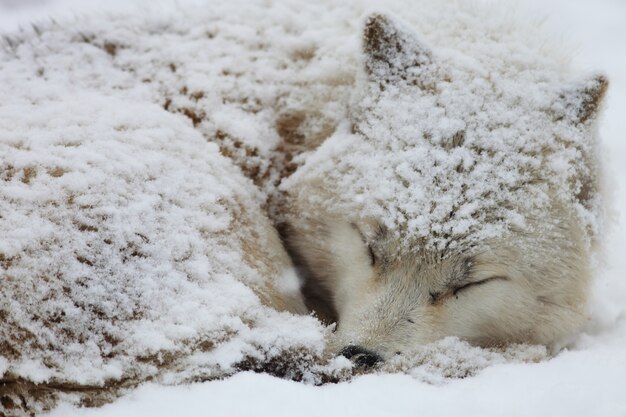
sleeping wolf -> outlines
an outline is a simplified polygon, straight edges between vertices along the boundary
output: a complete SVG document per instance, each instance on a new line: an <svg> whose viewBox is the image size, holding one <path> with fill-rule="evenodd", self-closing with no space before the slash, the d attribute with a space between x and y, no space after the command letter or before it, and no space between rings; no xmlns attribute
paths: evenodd
<svg viewBox="0 0 626 417"><path fill-rule="evenodd" d="M533 74L533 68L517 68L511 62L504 79L487 69L489 56L482 62L450 53L435 53L408 26L386 15L372 14L366 21L363 39L364 70L350 108L350 123L339 129L282 185L287 197L284 233L288 246L305 279L304 292L310 306L328 321L338 321L333 348L359 364L370 365L446 336L456 336L482 346L527 342L552 346L570 336L583 322L591 272L590 259L598 226L591 219L597 216L599 201L593 122L608 82L602 75L571 83L552 82L550 75Z"/></svg>
<svg viewBox="0 0 626 417"><path fill-rule="evenodd" d="M275 311L306 312L288 257L272 223L284 223L284 238L304 280L305 301L325 321L339 323L330 351L343 353L359 364L370 364L449 334L484 346L518 341L554 344L565 339L582 323L594 243L600 229L601 207L593 125L608 82L600 75L574 82L551 51L537 51L545 43L497 18L487 19L472 3L407 0L387 5L410 21L410 27L390 17L366 12L373 2L316 2L247 0L173 9L107 17L96 15L62 25L53 22L4 37L0 43L0 89L7 100L0 105L0 415L21 407L33 415L66 394L90 406L110 400L113 394L147 380L175 383L225 377L240 369L261 370L297 379L311 374L311 364L323 356L325 331L314 318ZM432 48L415 34L412 26L424 31ZM356 42L367 14L362 50Z"/></svg>

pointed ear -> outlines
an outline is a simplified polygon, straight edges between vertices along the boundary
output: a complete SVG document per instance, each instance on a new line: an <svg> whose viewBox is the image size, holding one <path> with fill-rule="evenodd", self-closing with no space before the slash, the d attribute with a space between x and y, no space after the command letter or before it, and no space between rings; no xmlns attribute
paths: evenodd
<svg viewBox="0 0 626 417"><path fill-rule="evenodd" d="M416 37L411 28L406 27L392 18L382 14L372 14L366 18L363 41L363 50L366 58L365 65L368 76L373 80L389 82L414 78L420 73L420 67L431 63L431 52Z"/></svg>
<svg viewBox="0 0 626 417"><path fill-rule="evenodd" d="M595 75L595 76L587 78L562 92L559 97L553 108L556 114L557 120L567 119L574 123L584 123L596 117L608 87L608 79L603 75Z"/></svg>

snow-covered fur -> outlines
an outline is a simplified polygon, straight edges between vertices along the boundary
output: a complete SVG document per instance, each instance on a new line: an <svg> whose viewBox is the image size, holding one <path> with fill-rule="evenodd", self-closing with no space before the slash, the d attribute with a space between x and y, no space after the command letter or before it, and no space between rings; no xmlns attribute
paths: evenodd
<svg viewBox="0 0 626 417"><path fill-rule="evenodd" d="M447 336L456 336L482 346L504 345L511 342L556 345L569 337L583 324L591 272L591 254L600 225L601 209L593 123L608 83L601 74L577 81L564 81L562 73L512 51L502 56L480 44L452 53L429 48L410 27L386 15L374 14L365 23L362 79L358 81L347 122L319 147L281 187L288 195L286 237L307 280L306 291L311 306L338 324L335 348L364 363L375 362Z"/></svg>
<svg viewBox="0 0 626 417"><path fill-rule="evenodd" d="M370 248L375 268L395 259L413 268L465 271L473 265L490 265L496 255L478 259L477 250L503 238L519 252L510 261L524 286L533 259L554 256L550 274L567 263L558 250L533 250L532 245L567 239L577 258L566 265L579 272L587 268L591 238L598 231L594 141L587 133L606 82L601 77L578 81L566 70L567 56L548 44L537 27L520 25L524 18L462 2L388 1L385 9L406 19L406 28L381 15L380 20L393 36L367 32L363 51L363 26L374 2L233 1L191 6L176 0L157 11L114 16L95 15L61 23L44 23L3 37L0 52L0 345L0 411L5 413L48 406L61 394L91 405L110 399L110 393L146 380L173 383L222 377L241 369L255 369L316 383L348 376L352 365L341 357L329 363L323 358L327 329L312 317L280 311L303 312L296 277L267 215L289 236L311 306L317 307L315 290L321 290L318 314L332 319L339 307L353 315L340 317L339 335L356 334L347 328L370 304L361 287L372 272L369 244L376 233L386 238ZM467 375L489 364L517 358L530 362L546 355L544 351L517 347L505 354L469 352L476 361L441 373L446 376ZM355 278L365 277L329 305L327 277L338 284L351 282L336 275L338 263L327 254L335 248ZM561 301L542 286L544 308L584 301L587 271L579 278L580 290ZM425 348L417 355L388 361L386 371L421 366L434 350ZM432 297L419 285L419 301L430 300L443 312L454 290L432 286ZM411 300L398 284L387 295L390 320ZM429 337L421 337L418 322L405 346L447 334L472 335L441 327ZM467 353L469 346L455 339L445 339L434 351ZM395 328L380 326L378 340L398 344ZM552 333L545 337L511 337L506 340L546 341ZM526 234L534 225L551 227L541 234ZM406 273L403 282L416 287L420 281ZM377 320L362 320L371 332ZM420 303L410 320L421 318ZM425 37L415 43L415 28Z"/></svg>
<svg viewBox="0 0 626 417"><path fill-rule="evenodd" d="M301 347L302 356L319 354L322 341L319 325L310 317L295 321L291 315L280 311L306 313L295 274L278 236L261 207L263 200L257 189L214 145L205 141L186 121L152 104L129 103L118 99L67 95L67 102L46 104L38 119L7 105L0 116L1 126L19 126L19 130L5 130L2 136L1 245L2 285L0 295L0 363L4 385L0 390L45 382L36 392L45 397L51 384L59 390L113 388L156 377L181 381L222 376L235 366L253 367ZM232 351L230 361L214 353L217 345L221 350ZM162 375L163 370L176 376Z"/></svg>

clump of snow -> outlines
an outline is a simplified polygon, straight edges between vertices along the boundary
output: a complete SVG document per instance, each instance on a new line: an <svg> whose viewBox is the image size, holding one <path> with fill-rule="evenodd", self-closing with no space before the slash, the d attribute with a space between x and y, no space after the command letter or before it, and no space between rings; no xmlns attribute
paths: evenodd
<svg viewBox="0 0 626 417"><path fill-rule="evenodd" d="M449 382L451 378L463 378L476 375L480 371L491 366L508 363L535 363L549 358L547 349L543 346L533 345L511 345L504 348L479 348L453 337L449 337L434 343L418 347L413 351L404 355L391 358L380 369L384 372L404 372L419 380L433 384L440 384Z"/></svg>

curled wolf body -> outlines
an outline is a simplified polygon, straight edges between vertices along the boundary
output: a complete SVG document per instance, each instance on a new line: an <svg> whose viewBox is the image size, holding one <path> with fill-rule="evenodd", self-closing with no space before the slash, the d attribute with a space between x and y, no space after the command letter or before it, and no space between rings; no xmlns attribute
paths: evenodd
<svg viewBox="0 0 626 417"><path fill-rule="evenodd" d="M0 406L38 411L60 395L93 406L111 398L106 393L147 380L174 383L222 377L240 369L259 369L298 379L308 374L324 348L324 330L312 317L288 315L305 311L291 267L272 224L277 224L299 271L306 303L319 317L338 326L331 350L367 364L450 334L484 346L516 342L555 343L571 334L583 320L592 251L601 213L593 125L607 81L601 77L576 78L566 68L566 57L508 16L458 2L388 2L389 15L370 13L371 3L284 1L212 2L201 7L176 5L164 12L85 17L65 26L51 21L4 37L0 54L0 90L7 99L0 106Z"/></svg>

